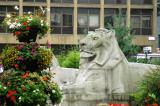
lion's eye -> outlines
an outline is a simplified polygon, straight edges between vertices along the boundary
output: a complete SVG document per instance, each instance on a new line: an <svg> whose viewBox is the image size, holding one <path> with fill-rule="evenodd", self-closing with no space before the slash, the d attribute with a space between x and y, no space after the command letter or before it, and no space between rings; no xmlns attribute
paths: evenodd
<svg viewBox="0 0 160 106"><path fill-rule="evenodd" d="M94 37L91 39L96 40L98 39L98 37Z"/></svg>

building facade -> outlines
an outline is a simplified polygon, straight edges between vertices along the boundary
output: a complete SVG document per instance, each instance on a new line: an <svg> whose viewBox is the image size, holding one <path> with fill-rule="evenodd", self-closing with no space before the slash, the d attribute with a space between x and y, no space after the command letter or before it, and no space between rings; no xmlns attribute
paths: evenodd
<svg viewBox="0 0 160 106"><path fill-rule="evenodd" d="M156 41L157 37L157 0L0 0L0 43L3 44L7 43L12 44L18 43L15 37L11 34L7 28L3 26L2 22L5 16L10 13L17 15L21 15L25 14L29 12L34 13L36 9L41 7L46 13L47 21L50 25L51 29L46 38L37 41L40 43L45 43L49 39L52 44L63 45L73 45L78 43L78 39L83 38L88 31L92 31L97 28L102 27L100 28L106 27L108 23L114 24L113 20L113 16L119 13L119 10L121 10L121 13L124 18L124 22L127 26L132 28L135 33L133 43L142 46L142 47L147 46L151 46L154 53L156 51L157 45ZM15 6L18 6L19 9L15 9Z"/></svg>

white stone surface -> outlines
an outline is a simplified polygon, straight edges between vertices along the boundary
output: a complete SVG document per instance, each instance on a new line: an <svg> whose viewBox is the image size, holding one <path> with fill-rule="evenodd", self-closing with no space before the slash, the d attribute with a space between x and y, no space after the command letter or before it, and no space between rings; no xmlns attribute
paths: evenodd
<svg viewBox="0 0 160 106"><path fill-rule="evenodd" d="M91 104L93 104L98 100L103 100L108 96L106 95L119 94L127 94L127 93L135 91L137 86L136 83L142 79L145 74L155 68L157 67L154 65L135 63L129 63L120 48L118 44L115 36L115 32L114 30L110 30L104 29L100 28L102 29L98 29L94 32L89 32L89 33L84 39L80 41L81 56L80 65L80 70L67 68L62 68L56 65L53 65L51 69L56 71L56 75L55 80L58 81L59 85L62 86L62 90L64 91L64 101L61 106L82 106L81 103L85 106L94 106ZM79 101L76 100L76 98L79 98ZM88 104L89 105L84 105L84 104ZM88 101L92 101L91 103Z"/></svg>

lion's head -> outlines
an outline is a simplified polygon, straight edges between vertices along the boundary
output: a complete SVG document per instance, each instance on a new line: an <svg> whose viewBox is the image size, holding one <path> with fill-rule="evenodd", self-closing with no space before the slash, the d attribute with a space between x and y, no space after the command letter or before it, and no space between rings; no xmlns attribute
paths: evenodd
<svg viewBox="0 0 160 106"><path fill-rule="evenodd" d="M115 37L115 31L113 30L109 30L102 28L99 29L96 29L94 33L94 31L88 33L88 34L85 38L80 41L81 57L81 59L88 58L88 59L91 58L91 61L95 61L96 63L101 65L105 63L107 60L112 54L112 53L117 52L119 56L121 54L121 50L119 48L117 41Z"/></svg>

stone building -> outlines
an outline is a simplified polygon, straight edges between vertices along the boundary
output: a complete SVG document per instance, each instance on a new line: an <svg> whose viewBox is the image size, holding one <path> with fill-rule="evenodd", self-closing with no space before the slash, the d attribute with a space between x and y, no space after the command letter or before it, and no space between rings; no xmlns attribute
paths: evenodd
<svg viewBox="0 0 160 106"><path fill-rule="evenodd" d="M151 46L154 53L157 47L157 10L157 0L0 0L0 45L7 44L13 44L17 43L16 38L12 36L9 32L7 28L2 25L2 22L5 16L10 13L18 15L22 15L29 12L34 13L36 9L42 7L46 14L47 20L53 30L50 31L45 39L38 41L40 43L46 43L46 39L50 40L51 44L58 45L64 45L68 46L77 44L79 39L83 37L89 30L91 31L97 28L106 26L107 22L110 22L110 24L114 24L113 19L113 15L118 14L118 11L121 10L122 15L124 18L124 22L127 26L131 26L132 29L135 33L133 42L138 45L142 47L147 46Z"/></svg>

